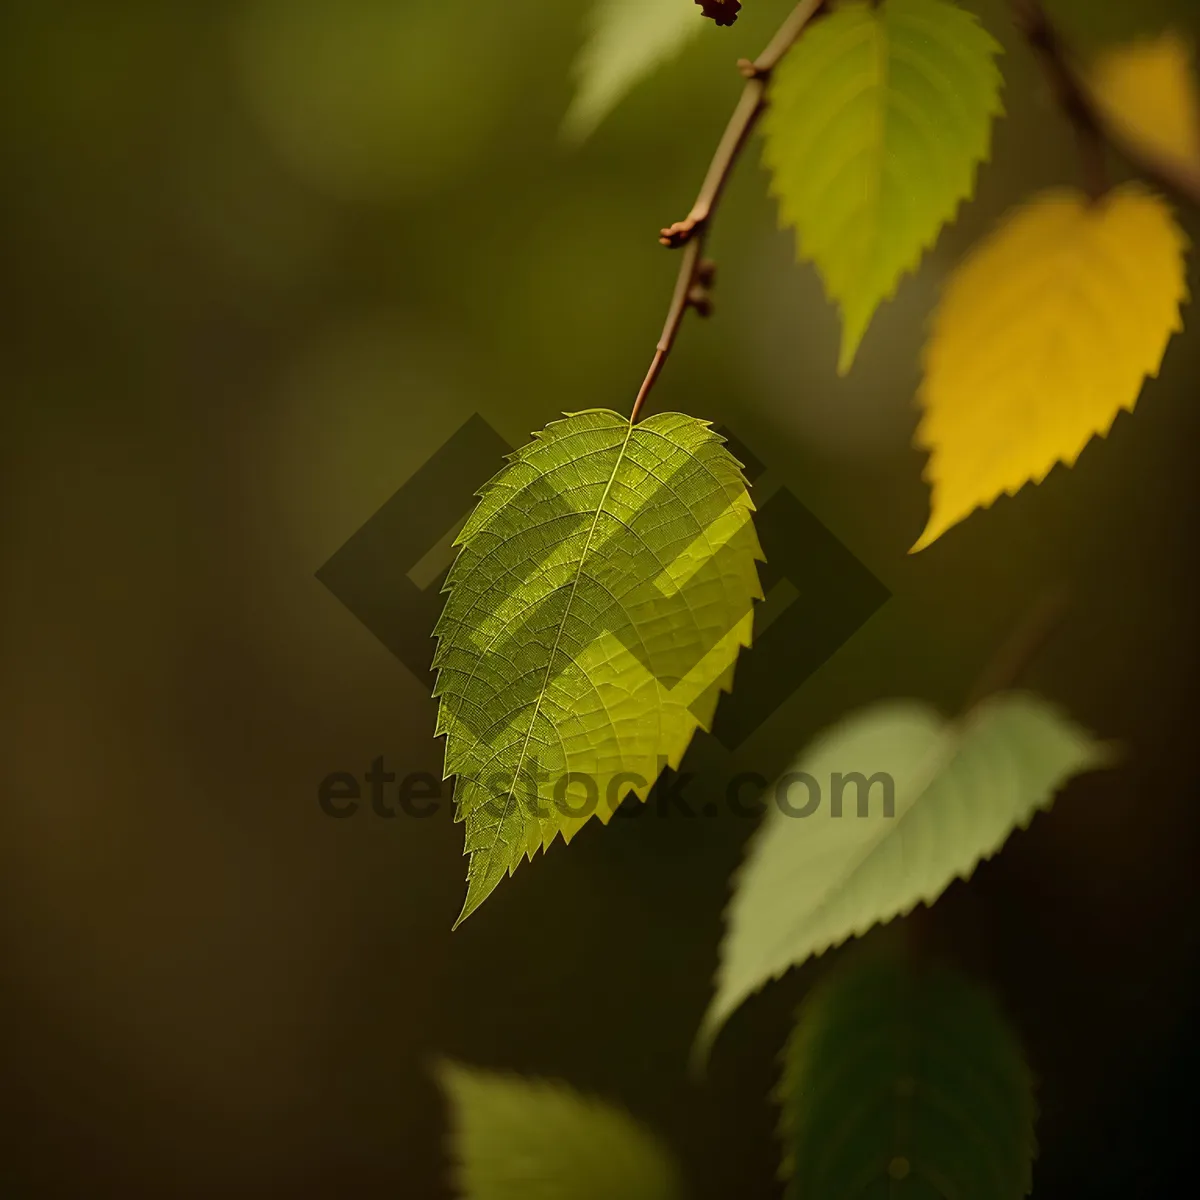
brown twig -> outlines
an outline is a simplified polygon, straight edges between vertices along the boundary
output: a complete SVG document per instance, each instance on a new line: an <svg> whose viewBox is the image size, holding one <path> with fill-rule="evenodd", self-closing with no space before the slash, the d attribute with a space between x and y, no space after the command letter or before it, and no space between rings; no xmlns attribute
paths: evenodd
<svg viewBox="0 0 1200 1200"><path fill-rule="evenodd" d="M1086 189L1094 200L1100 198L1109 188L1105 154L1106 142L1097 114L1078 76L1073 69L1059 32L1050 21L1039 0L1011 0L1015 23L1037 57L1058 104L1072 125L1078 144Z"/></svg>
<svg viewBox="0 0 1200 1200"><path fill-rule="evenodd" d="M715 269L703 256L704 242L726 183L739 156L765 107L767 88L771 73L812 19L824 9L827 0L801 0L756 60L741 60L738 65L747 82L715 154L698 195L687 217L662 230L659 241L671 248L683 247L685 251L667 318L652 361L631 411L630 422L636 424L647 397L659 377L689 306L706 316L710 305L708 289Z"/></svg>
<svg viewBox="0 0 1200 1200"><path fill-rule="evenodd" d="M989 696L1012 687L1017 683L1031 662L1065 617L1070 607L1070 595L1066 586L1059 586L1044 594L991 659L969 694L963 709L967 712Z"/></svg>
<svg viewBox="0 0 1200 1200"><path fill-rule="evenodd" d="M1134 138L1107 117L1097 104L1076 65L1076 59L1046 12L1041 0L1009 0L1015 24L1038 57L1058 103L1072 124L1079 143L1086 185L1094 199L1102 195L1108 186L1104 151L1108 146L1126 159L1141 175L1168 193L1196 207L1200 207L1200 162L1160 154Z"/></svg>
<svg viewBox="0 0 1200 1200"><path fill-rule="evenodd" d="M675 342L688 308L694 308L706 317L711 309L709 290L714 267L703 255L704 242L725 186L741 152L767 104L766 93L772 71L807 26L826 6L827 0L801 0L756 60L741 60L737 66L748 80L715 154L698 195L687 217L662 230L659 239L667 247L685 249L667 318L652 361L635 400L629 420L635 424ZM1148 180L1178 198L1200 209L1200 163L1163 155L1132 138L1101 111L1076 66L1076 60L1039 0L1009 0L1015 23L1037 55L1058 102L1072 124L1079 143L1087 190L1096 199L1108 189L1105 147L1118 152Z"/></svg>

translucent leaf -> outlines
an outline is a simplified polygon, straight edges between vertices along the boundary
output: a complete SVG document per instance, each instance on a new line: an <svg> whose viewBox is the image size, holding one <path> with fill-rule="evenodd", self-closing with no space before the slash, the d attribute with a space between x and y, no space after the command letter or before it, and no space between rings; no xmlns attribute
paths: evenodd
<svg viewBox="0 0 1200 1200"><path fill-rule="evenodd" d="M1165 33L1159 36L1108 49L1097 58L1088 77L1097 105L1109 124L1125 139L1147 148L1153 155L1200 163L1200 96L1193 70L1193 51L1186 41L1176 33Z"/></svg>
<svg viewBox="0 0 1200 1200"><path fill-rule="evenodd" d="M1164 202L1137 185L1125 185L1094 204L1070 189L1046 192L1013 214L966 258L949 279L932 323L919 399L923 412L916 442L931 453L924 476L932 487L931 518L914 551L924 548L973 511L1046 476L1056 463L1073 464L1091 437L1107 434L1120 409L1133 410L1145 378L1157 374L1171 334L1182 328L1180 305L1186 299L1185 238Z"/></svg>
<svg viewBox="0 0 1200 1200"><path fill-rule="evenodd" d="M844 4L808 29L775 72L765 119L765 157L783 221L797 228L799 258L815 262L830 298L840 306L845 322L838 371L848 372L876 307L893 295L902 275L913 270L962 202L972 194L977 167L988 156L992 119L1001 112L1001 78L994 59L1001 49L970 14L943 0L887 0L878 6L861 2Z"/></svg>
<svg viewBox="0 0 1200 1200"><path fill-rule="evenodd" d="M1055 791L1074 775L1108 763L1108 751L1051 706L1034 696L1011 693L991 697L958 721L948 723L930 707L917 701L891 701L863 710L821 736L769 792L766 817L735 880L720 957L715 995L700 1032L696 1050L703 1054L725 1021L748 996L795 965L924 903L932 904L955 878L968 878L980 860L996 854L1014 829L1026 827L1037 810L1049 807Z"/></svg>
<svg viewBox="0 0 1200 1200"><path fill-rule="evenodd" d="M578 87L564 122L564 134L576 142L589 136L633 87L674 56L707 25L693 0L596 0L591 15L591 31L575 65Z"/></svg>
<svg viewBox="0 0 1200 1200"><path fill-rule="evenodd" d="M659 1142L622 1110L576 1092L559 1083L482 1072L455 1065L443 1065L438 1074L453 1108L452 1150L457 1194L465 1200L652 1200L676 1200L682 1193L675 1164Z"/></svg>
<svg viewBox="0 0 1200 1200"><path fill-rule="evenodd" d="M762 556L751 519L752 507L740 465L705 421L678 414L656 414L634 426L617 413L592 409L553 423L534 437L482 491L480 502L456 541L461 548L447 580L448 602L435 630L439 734L446 734L446 773L455 777L456 818L467 826L468 892L460 922L520 863L561 835L566 842L594 815L606 823L628 792L643 800L663 766L677 767L697 727L710 728L720 690L729 690L737 653L751 638L753 601L762 597L755 563Z"/></svg>
<svg viewBox="0 0 1200 1200"><path fill-rule="evenodd" d="M894 958L864 960L826 975L803 1004L784 1056L784 1071L778 1094L788 1200L841 1196L886 1197L890 1200L1019 1200L1030 1193L1036 1112L1032 1078L1018 1040L989 994L946 968L915 966Z"/></svg>

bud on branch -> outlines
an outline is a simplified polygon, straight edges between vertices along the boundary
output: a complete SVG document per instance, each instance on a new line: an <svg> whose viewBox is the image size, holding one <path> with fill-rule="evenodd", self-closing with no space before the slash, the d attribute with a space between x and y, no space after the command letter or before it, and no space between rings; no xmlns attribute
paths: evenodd
<svg viewBox="0 0 1200 1200"><path fill-rule="evenodd" d="M742 6L739 0L694 0L702 9L703 15L711 19L719 26L730 26L737 20L737 16Z"/></svg>

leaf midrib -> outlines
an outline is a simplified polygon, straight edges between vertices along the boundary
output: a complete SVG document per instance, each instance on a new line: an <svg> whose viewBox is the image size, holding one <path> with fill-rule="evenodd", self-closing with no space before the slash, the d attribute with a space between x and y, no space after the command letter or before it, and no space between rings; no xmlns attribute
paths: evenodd
<svg viewBox="0 0 1200 1200"><path fill-rule="evenodd" d="M595 514L587 535L571 585L571 589L548 658L545 672L530 719L513 779L514 786L509 790L504 809L496 826L497 836L492 839L484 855L485 866L490 868L499 834L510 816L517 782L520 778L534 727L547 691L551 671L554 664L583 570L599 520L629 446L634 428L633 424L629 423L604 491L597 505Z"/></svg>
<svg viewBox="0 0 1200 1200"><path fill-rule="evenodd" d="M793 941L796 933L827 908L836 894L841 893L888 838L896 835L907 818L920 804L940 775L950 767L960 753L965 732L960 722L949 722L939 731L938 742L928 751L928 763L922 771L917 773L918 784L912 800L891 826L881 825L877 835L865 841L860 853L856 855L853 864L837 879L833 880L821 895L819 902L813 905L804 917L789 927L786 936L776 940L772 948L772 958L777 957L781 947ZM832 947L826 946L818 954ZM843 941L853 935L847 934Z"/></svg>

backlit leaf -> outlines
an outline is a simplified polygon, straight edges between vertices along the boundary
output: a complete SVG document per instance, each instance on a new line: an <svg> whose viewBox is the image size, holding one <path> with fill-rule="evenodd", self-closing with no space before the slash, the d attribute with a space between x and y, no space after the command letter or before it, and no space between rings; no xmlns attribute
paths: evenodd
<svg viewBox="0 0 1200 1200"><path fill-rule="evenodd" d="M573 140L586 139L634 86L680 52L685 45L707 25L693 0L594 0L589 37L576 62L577 91L564 122L564 133Z"/></svg>
<svg viewBox="0 0 1200 1200"><path fill-rule="evenodd" d="M1180 305L1186 299L1185 238L1164 202L1137 185L1125 185L1095 203L1070 189L1046 192L1013 214L966 258L948 281L932 323L919 399L923 414L916 441L931 453L924 476L932 487L931 518L914 551L924 548L973 511L1046 476L1058 461L1071 466L1092 436L1107 434L1120 409L1133 410L1146 377L1157 375L1170 336L1182 328Z"/></svg>
<svg viewBox="0 0 1200 1200"><path fill-rule="evenodd" d="M1180 35L1166 32L1160 36L1108 49L1098 57L1090 74L1090 83L1097 105L1111 127L1125 139L1147 148L1153 155L1200 163L1200 95L1194 74L1192 49Z"/></svg>
<svg viewBox="0 0 1200 1200"><path fill-rule="evenodd" d="M891 956L851 963L823 978L802 1006L785 1052L779 1095L787 1200L842 1196L880 1197L889 1200L1020 1200L1030 1193L1036 1110L1032 1078L1018 1041L992 997L976 985L944 967L915 965Z"/></svg>
<svg viewBox="0 0 1200 1200"><path fill-rule="evenodd" d="M435 630L439 734L446 734L446 774L456 776L456 819L466 824L468 892L460 922L522 861L561 836L568 842L593 814L605 823L629 791L642 800L664 766L677 767L697 727L710 728L720 690L729 690L738 650L750 641L753 601L762 597L755 561L761 558L742 469L707 423L681 414L656 414L636 425L614 412L590 409L555 422L534 437L481 492L481 501L456 540L460 551L447 580L448 602Z"/></svg>
<svg viewBox="0 0 1200 1200"><path fill-rule="evenodd" d="M437 1072L453 1109L452 1153L457 1194L464 1200L666 1200L676 1200L682 1193L675 1163L658 1141L621 1109L580 1094L560 1083L485 1072L447 1063Z"/></svg>
<svg viewBox="0 0 1200 1200"><path fill-rule="evenodd" d="M844 327L838 372L848 372L876 307L893 295L901 277L911 271L973 189L977 168L989 152L992 119L1001 112L1001 79L995 60L1000 48L971 15L946 0L886 0L877 6L862 2L844 4L808 29L775 72L765 119L766 159L783 221L797 229L799 257L816 263L828 295L842 310Z"/></svg>
<svg viewBox="0 0 1200 1200"><path fill-rule="evenodd" d="M817 739L767 794L767 815L734 882L713 1000L698 1037L697 1050L702 1056L723 1024L748 996L790 968L923 903L932 904L955 878L968 878L980 861L997 853L1014 829L1026 827L1037 810L1049 807L1056 791L1073 775L1106 764L1109 753L1053 707L1029 694L1005 693L986 700L957 722L947 722L925 703L908 700L885 702L852 716Z"/></svg>

